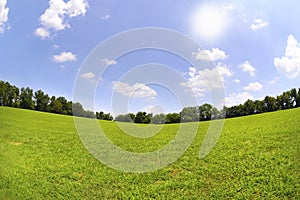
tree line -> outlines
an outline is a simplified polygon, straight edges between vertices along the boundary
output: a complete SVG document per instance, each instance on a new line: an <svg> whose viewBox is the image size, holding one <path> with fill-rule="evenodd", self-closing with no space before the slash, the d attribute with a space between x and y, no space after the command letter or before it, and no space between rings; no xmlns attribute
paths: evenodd
<svg viewBox="0 0 300 200"><path fill-rule="evenodd" d="M154 115L151 113L147 113L143 111L140 111L135 114L131 113L118 115L114 118L110 113L105 113L102 111L94 113L93 111L85 110L79 102L68 101L65 97L61 97L50 96L41 90L35 91L28 87L19 89L19 88L7 82L0 81L0 106L5 106L28 109L46 112L61 114L78 116L90 118L95 118L103 120L112 120L124 122L129 122L149 124L149 123L160 124L169 123L192 122L212 120L216 119L237 117L274 111L300 107L300 88L294 88L289 91L286 91L276 97L267 96L262 100L248 100L242 104L229 107L224 106L220 111L215 107L207 103L200 106L188 107L183 108L179 113L158 114Z"/></svg>
<svg viewBox="0 0 300 200"><path fill-rule="evenodd" d="M60 97L50 96L41 90L35 91L28 87L19 89L17 86L12 85L8 82L0 81L0 106L6 106L11 107L20 108L52 113L68 115L72 115L90 118L94 118L96 113L84 109L82 105L78 102L69 101L64 97L60 96ZM97 113L97 118L102 119L112 120L112 117L109 113L103 118L103 114L98 114Z"/></svg>
<svg viewBox="0 0 300 200"><path fill-rule="evenodd" d="M229 107L224 106L220 111L215 107L207 103L200 106L188 107L183 108L179 113L158 114L153 116L153 113L147 114L146 112L140 111L135 114L131 113L119 115L115 117L115 121L142 123L148 124L149 123L160 124L169 123L192 122L212 120L224 118L230 118L263 113L300 107L300 88L294 88L289 91L286 91L276 97L267 96L262 100L248 100L242 104Z"/></svg>

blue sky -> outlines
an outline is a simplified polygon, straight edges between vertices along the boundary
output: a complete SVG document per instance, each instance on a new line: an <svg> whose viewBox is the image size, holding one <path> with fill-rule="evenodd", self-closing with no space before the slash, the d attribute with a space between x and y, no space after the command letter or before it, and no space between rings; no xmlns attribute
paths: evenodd
<svg viewBox="0 0 300 200"><path fill-rule="evenodd" d="M300 87L300 28L299 24L300 14L299 10L300 4L298 0L278 1L265 0L253 1L203 1L195 0L187 1L155 0L151 1L133 0L128 1L102 0L87 1L81 0L22 1L0 0L0 80L5 80L19 87L30 87L36 90L41 89L50 95L63 96L72 101L74 83L77 76L88 81L94 82L99 80L92 71L80 75L80 67L91 51L99 44L114 35L134 28L157 27L175 30L191 38L201 46L202 50L191 52L196 60L203 60L206 54L215 63L215 67L210 69L202 66L201 71L177 56L167 52L148 49L129 53L115 60L111 58L102 58L99 62L110 64L110 68L103 75L96 90L95 99L95 110L113 111L112 100L112 94L120 95L117 98L127 97L125 104L128 108L128 113L143 110L154 112L178 112L181 108L177 98L168 88L153 84L144 84L142 78L137 82L123 81L119 79L137 66L149 63L160 63L166 65L175 70L185 79L185 83L178 81L178 87L191 89L199 104L210 101L210 97L206 87L211 84L214 80L203 83L203 77L211 79L214 72L218 72L224 84L225 99L224 103L229 106L241 103L248 99L260 99L267 95L275 95L295 87Z"/></svg>

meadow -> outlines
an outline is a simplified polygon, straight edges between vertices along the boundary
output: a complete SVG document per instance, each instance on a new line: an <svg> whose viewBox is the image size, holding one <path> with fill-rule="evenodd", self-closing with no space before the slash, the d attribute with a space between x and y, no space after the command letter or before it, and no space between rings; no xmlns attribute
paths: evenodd
<svg viewBox="0 0 300 200"><path fill-rule="evenodd" d="M143 173L126 173L107 167L96 159L87 151L79 138L74 125L73 117L69 116L5 107L0 107L0 199L300 199L300 108L235 118L226 119L223 131L214 149L203 159L199 159L199 150L210 122L201 122L195 140L189 148L177 161L165 168L153 172ZM165 125L160 133L148 139L137 138L124 134L115 122L99 120L101 127L108 133L107 137L117 145L128 150L138 152L148 152L164 146L173 138L179 125L175 124ZM134 124L126 124L130 127ZM190 123L186 123L187 128Z"/></svg>

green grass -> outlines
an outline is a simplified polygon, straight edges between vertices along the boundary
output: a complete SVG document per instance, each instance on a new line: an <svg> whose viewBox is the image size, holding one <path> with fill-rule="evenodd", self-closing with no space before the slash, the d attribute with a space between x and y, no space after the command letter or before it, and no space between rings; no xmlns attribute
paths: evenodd
<svg viewBox="0 0 300 200"><path fill-rule="evenodd" d="M221 136L215 148L203 159L199 159L198 154L209 122L200 122L200 128L192 145L175 163L163 169L152 172L139 174L122 172L109 168L95 159L84 147L77 134L72 117L4 107L0 107L0 199L234 199L300 199L300 109L295 109L231 119L227 119ZM134 138L123 133L114 122L99 121L101 125L113 142L123 148L135 152L146 152L155 150L167 144L174 137L179 124L166 125L160 133L148 139ZM189 124L185 124L188 129ZM133 126L129 124L125 126Z"/></svg>

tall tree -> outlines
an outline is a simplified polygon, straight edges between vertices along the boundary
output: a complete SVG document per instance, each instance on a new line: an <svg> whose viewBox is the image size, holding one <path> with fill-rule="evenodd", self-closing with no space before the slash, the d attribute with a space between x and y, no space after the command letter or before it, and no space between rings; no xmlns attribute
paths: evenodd
<svg viewBox="0 0 300 200"><path fill-rule="evenodd" d="M21 90L20 99L20 106L21 108L30 109L34 109L33 92L33 90L29 88L30 87L24 88L22 86Z"/></svg>
<svg viewBox="0 0 300 200"><path fill-rule="evenodd" d="M296 107L300 107L300 89L299 87L296 99Z"/></svg>
<svg viewBox="0 0 300 200"><path fill-rule="evenodd" d="M62 106L62 110L61 113L64 114L68 114L68 102L66 98L64 97L59 97L58 96L57 101L59 101Z"/></svg>
<svg viewBox="0 0 300 200"><path fill-rule="evenodd" d="M180 123L181 119L179 114L177 113L168 113L166 116L166 123Z"/></svg>
<svg viewBox="0 0 300 200"><path fill-rule="evenodd" d="M35 109L38 111L48 111L48 107L49 101L50 100L49 96L42 91L43 90L39 90L34 93L35 105Z"/></svg>
<svg viewBox="0 0 300 200"><path fill-rule="evenodd" d="M185 109L184 107L180 113L181 121L184 122L194 122L199 121L200 118L199 113L199 108L197 107L185 107Z"/></svg>
<svg viewBox="0 0 300 200"><path fill-rule="evenodd" d="M263 112L263 108L264 102L259 100L255 100L254 102L254 106L255 110L254 112L255 114L262 113Z"/></svg>
<svg viewBox="0 0 300 200"><path fill-rule="evenodd" d="M134 118L135 115L133 114L133 117L131 114L133 113L131 113L126 114L121 114L115 117L115 121L126 122L133 122Z"/></svg>
<svg viewBox="0 0 300 200"><path fill-rule="evenodd" d="M204 104L199 107L200 116L200 120L203 121L209 120L211 119L212 111L211 113L213 106L207 103Z"/></svg>
<svg viewBox="0 0 300 200"><path fill-rule="evenodd" d="M267 96L265 97L263 103L264 101L263 110L266 112L271 112L277 110L279 105L277 104L281 104L279 99L281 99L277 97L277 99L276 99L273 97Z"/></svg>
<svg viewBox="0 0 300 200"><path fill-rule="evenodd" d="M135 115L134 122L137 123L143 123L147 124L150 123L153 116L152 117L152 113L148 114L145 112L140 111Z"/></svg>
<svg viewBox="0 0 300 200"><path fill-rule="evenodd" d="M53 107L53 112L59 114L63 114L63 106L61 102L57 99L55 100L54 100L53 105L52 109Z"/></svg>
<svg viewBox="0 0 300 200"><path fill-rule="evenodd" d="M54 107L54 103L56 99L55 95L54 97L53 95L50 99L50 102L48 108L48 112L56 113Z"/></svg>
<svg viewBox="0 0 300 200"><path fill-rule="evenodd" d="M72 106L73 102L72 101L68 101L67 104L67 115L72 115L73 114L72 110Z"/></svg>
<svg viewBox="0 0 300 200"><path fill-rule="evenodd" d="M19 96L20 98L19 94L20 96L19 92L19 88L18 88L15 86L14 85L12 89L13 93L13 100L12 107L19 107Z"/></svg>
<svg viewBox="0 0 300 200"><path fill-rule="evenodd" d="M297 107L297 92L296 88L294 88L290 90L291 99L291 103L290 101L292 107Z"/></svg>
<svg viewBox="0 0 300 200"><path fill-rule="evenodd" d="M7 95L8 87L7 82L1 81L0 82L0 105L3 106L8 106L8 93Z"/></svg>
<svg viewBox="0 0 300 200"><path fill-rule="evenodd" d="M102 120L104 119L104 112L102 111L98 112L96 112L96 118Z"/></svg>
<svg viewBox="0 0 300 200"><path fill-rule="evenodd" d="M285 91L287 92L283 92L283 95L282 93L283 99L284 109L288 109L292 107L291 98L291 92L289 91Z"/></svg>
<svg viewBox="0 0 300 200"><path fill-rule="evenodd" d="M253 101L249 99L243 104L243 108L245 115L249 115L254 114L255 110L255 106Z"/></svg>
<svg viewBox="0 0 300 200"><path fill-rule="evenodd" d="M113 116L109 113L105 113L102 111L98 112L96 112L96 118L102 120L109 120L109 121L113 120Z"/></svg>
<svg viewBox="0 0 300 200"><path fill-rule="evenodd" d="M95 113L93 111L85 110L82 105L78 102L74 103L73 102L72 107L73 115L76 116L84 117L89 118L95 118Z"/></svg>
<svg viewBox="0 0 300 200"><path fill-rule="evenodd" d="M154 124L165 124L166 122L166 115L161 113L162 114L157 114L153 117L151 122Z"/></svg>
<svg viewBox="0 0 300 200"><path fill-rule="evenodd" d="M218 119L223 118L222 114L223 113L216 108L217 107L212 107L211 112L211 119Z"/></svg>

